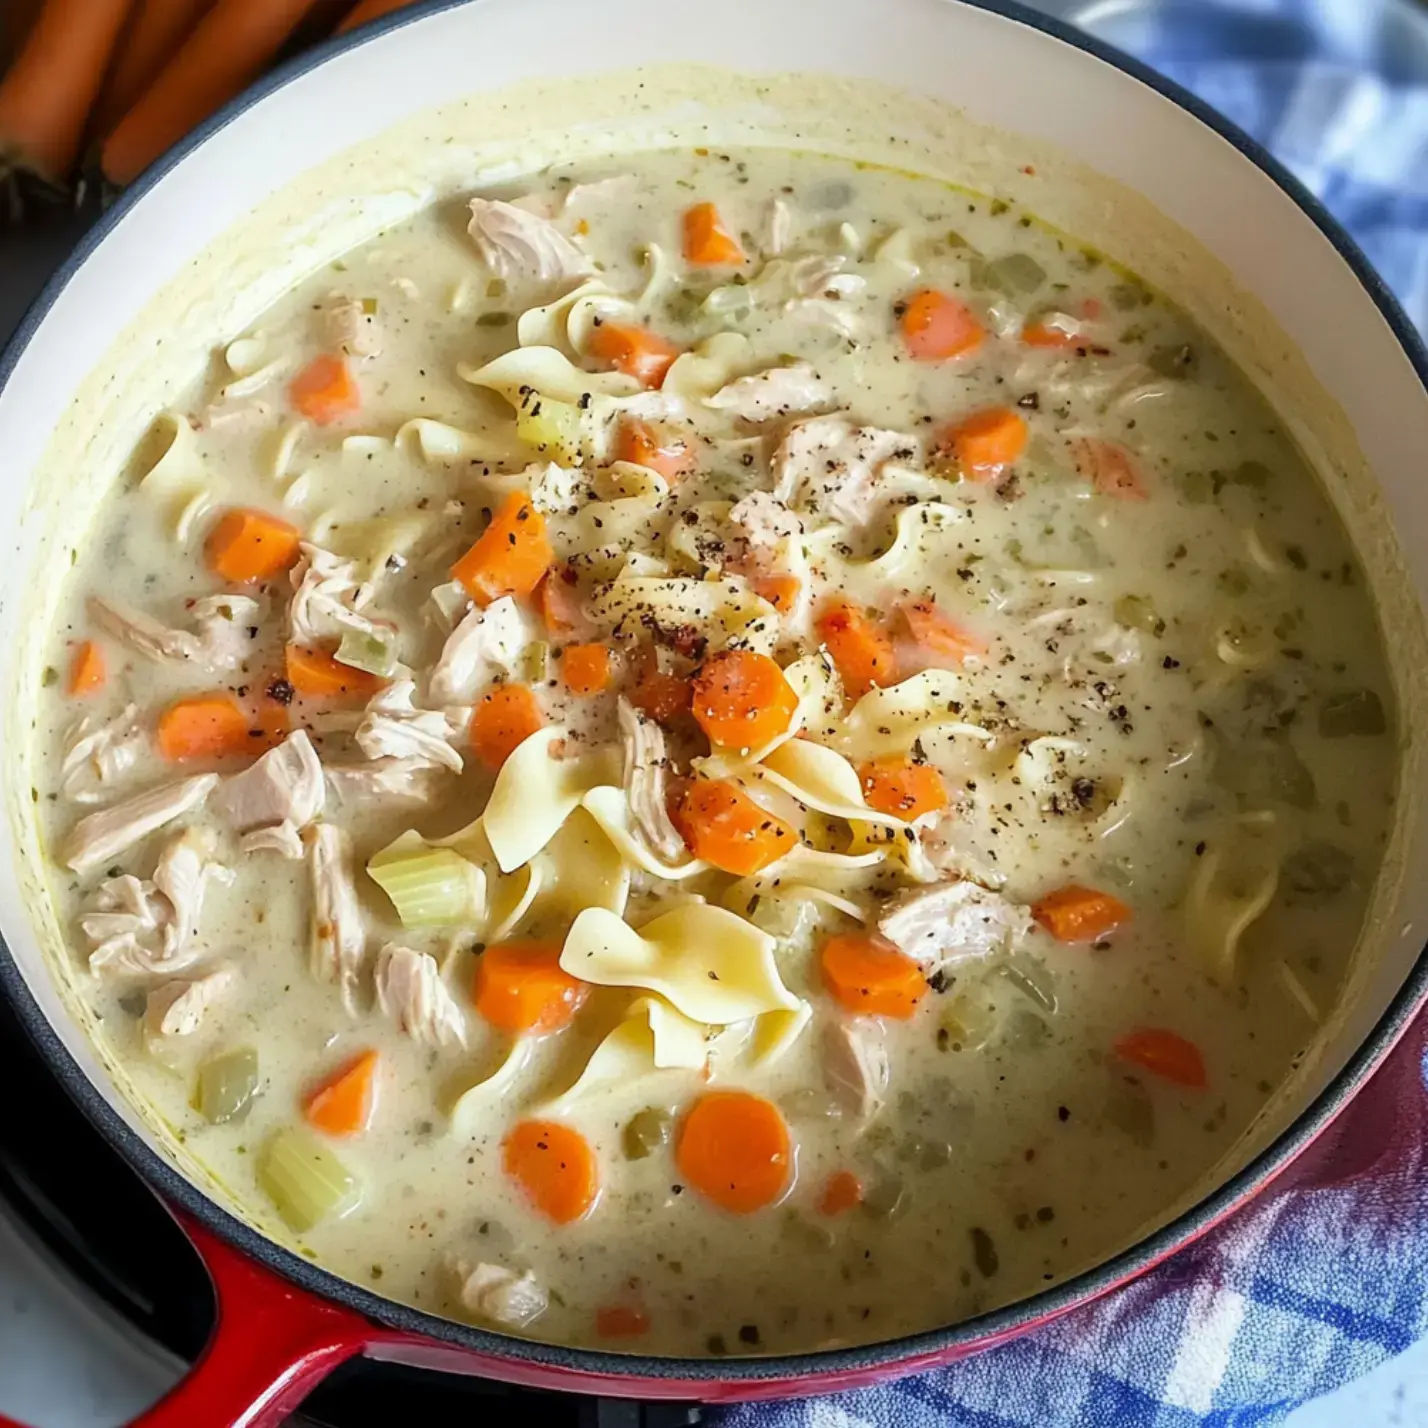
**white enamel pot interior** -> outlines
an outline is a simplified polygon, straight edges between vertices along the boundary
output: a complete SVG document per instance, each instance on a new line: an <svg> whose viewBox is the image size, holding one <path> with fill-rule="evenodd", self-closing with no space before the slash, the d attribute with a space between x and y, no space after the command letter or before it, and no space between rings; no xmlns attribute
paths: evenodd
<svg viewBox="0 0 1428 1428"><path fill-rule="evenodd" d="M1290 1093L1280 1097L1221 1185L1111 1263L1029 1301L949 1329L871 1347L766 1360L671 1361L556 1349L437 1320L340 1281L262 1237L193 1184L192 1167L175 1168L92 1051L42 945L25 761L25 696L34 685L33 632L43 620L54 550L83 514L56 498L56 482L102 482L103 469L56 475L51 440L99 418L121 337L164 285L197 272L195 296L219 291L225 279L193 265L210 245L306 172L422 111L523 83L695 61L746 74L815 73L899 88L958 107L946 140L970 184L1005 192L1126 263L1188 307L1263 379L1271 397L1345 485L1334 495L1363 548L1383 607L1405 716L1405 759L1414 767L1423 716L1423 597L1428 588L1428 503L1421 478L1428 445L1428 358L1386 293L1337 230L1254 147L1137 67L1010 4L964 0L727 0L716 12L686 0L472 0L424 6L298 61L210 124L128 194L43 297L0 365L0 523L9 546L0 573L0 660L4 663L7 816L0 824L0 982L88 1114L172 1203L287 1281L289 1301L340 1306L341 1331L300 1333L227 1386L266 1405L232 1421L259 1422L286 1399L258 1380L282 1378L290 1395L299 1358L308 1372L361 1348L545 1385L663 1396L738 1397L814 1391L945 1360L1006 1337L1111 1287L1183 1244L1269 1180L1321 1129L1388 1051L1423 997L1422 929L1428 922L1428 828L1412 787L1401 801L1392 879L1385 880L1346 1004ZM330 164L321 194L330 214L374 185L381 163ZM753 121L776 130L786 85L775 82L713 125L743 133ZM166 347L145 336L142 360L186 370L229 329L209 330L186 356L181 324ZM274 273L299 249L315 265L333 255L291 218L296 241L273 248ZM669 107L670 131L690 143L704 117L692 99ZM929 164L937 160L937 126L910 102ZM115 461L152 415L153 407L111 441ZM843 149L866 148L851 98ZM544 112L532 103L523 123L536 133ZM977 125L1002 135L969 144ZM453 177L433 166L420 182Z"/></svg>

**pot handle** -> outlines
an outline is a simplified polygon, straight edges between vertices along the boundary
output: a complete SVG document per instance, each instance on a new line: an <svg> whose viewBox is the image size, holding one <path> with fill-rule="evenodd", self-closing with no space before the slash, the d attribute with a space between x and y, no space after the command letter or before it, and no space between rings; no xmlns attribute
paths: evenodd
<svg viewBox="0 0 1428 1428"><path fill-rule="evenodd" d="M277 1428L305 1397L332 1370L390 1334L361 1315L321 1299L283 1279L237 1251L185 1215L174 1214L208 1271L215 1293L216 1319L211 1337L193 1368L174 1388L129 1426L135 1428L254 1428Z"/></svg>

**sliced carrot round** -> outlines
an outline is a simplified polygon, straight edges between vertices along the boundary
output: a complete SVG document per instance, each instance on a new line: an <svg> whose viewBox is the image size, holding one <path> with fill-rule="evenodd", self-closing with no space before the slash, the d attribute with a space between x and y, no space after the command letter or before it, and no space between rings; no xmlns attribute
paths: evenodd
<svg viewBox="0 0 1428 1428"><path fill-rule="evenodd" d="M651 660L648 668L638 675L628 692L631 704L651 719L665 725L691 708L693 693L691 681L671 673L660 671Z"/></svg>
<svg viewBox="0 0 1428 1428"><path fill-rule="evenodd" d="M1110 894L1073 884L1052 892L1034 904L1031 911L1033 919L1059 941L1069 943L1093 942L1107 935L1132 917L1131 910L1124 902Z"/></svg>
<svg viewBox="0 0 1428 1428"><path fill-rule="evenodd" d="M342 664L329 653L296 645L288 645L285 651L285 670L287 679L297 693L314 698L332 698L347 697L367 700L387 683L374 674Z"/></svg>
<svg viewBox="0 0 1428 1428"><path fill-rule="evenodd" d="M690 207L683 216L683 255L688 262L702 266L737 266L747 261L739 243L724 225L717 208L712 202L703 202Z"/></svg>
<svg viewBox="0 0 1428 1428"><path fill-rule="evenodd" d="M535 1208L559 1225L583 1218L593 1207L600 1193L598 1163L593 1148L578 1131L560 1122L531 1120L517 1123L503 1140L503 1165L506 1174L519 1185Z"/></svg>
<svg viewBox="0 0 1428 1428"><path fill-rule="evenodd" d="M756 594L770 603L781 613L788 614L796 607L802 586L800 579L794 575L776 574L764 576L755 576L750 583Z"/></svg>
<svg viewBox="0 0 1428 1428"><path fill-rule="evenodd" d="M858 772L865 799L870 806L881 812L910 822L925 814L942 810L948 803L947 789L940 773L931 765L893 756L862 764Z"/></svg>
<svg viewBox="0 0 1428 1428"><path fill-rule="evenodd" d="M818 1204L819 1212L826 1216L835 1216L855 1207L862 1201L863 1195L862 1185L855 1174L846 1169L833 1173L824 1185Z"/></svg>
<svg viewBox="0 0 1428 1428"><path fill-rule="evenodd" d="M452 578L461 583L476 602L484 606L503 596L525 597L531 594L546 574L553 560L554 553L547 536L544 518L524 492L512 492L479 538L451 569Z"/></svg>
<svg viewBox="0 0 1428 1428"><path fill-rule="evenodd" d="M636 418L626 417L620 425L614 454L616 460L633 463L654 471L672 484L695 470L695 458L689 446L682 438L663 433L652 424Z"/></svg>
<svg viewBox="0 0 1428 1428"><path fill-rule="evenodd" d="M360 393L355 379L346 361L338 356L326 354L316 358L295 376L289 386L289 400L294 408L317 425L327 425L357 413L361 405Z"/></svg>
<svg viewBox="0 0 1428 1428"><path fill-rule="evenodd" d="M269 579L289 569L300 558L300 532L289 523L255 508L231 508L224 513L207 536L205 554L209 568L225 580L234 583L246 583Z"/></svg>
<svg viewBox="0 0 1428 1428"><path fill-rule="evenodd" d="M1100 438L1082 437L1073 439L1069 444L1072 461L1078 474L1091 482L1097 493L1123 499L1144 500L1148 493L1139 464L1124 446Z"/></svg>
<svg viewBox="0 0 1428 1428"><path fill-rule="evenodd" d="M535 592L535 600L546 630L553 634L566 634L578 627L583 616L573 584L567 582L562 572L570 567L551 567L540 581Z"/></svg>
<svg viewBox="0 0 1428 1428"><path fill-rule="evenodd" d="M945 361L973 353L981 346L985 336L985 329L970 308L958 298L934 289L925 289L915 294L903 304L899 320L905 347L915 360L926 362Z"/></svg>
<svg viewBox="0 0 1428 1428"><path fill-rule="evenodd" d="M103 652L95 641L86 641L77 647L72 658L67 683L67 692L73 696L85 696L98 692L106 682L106 667Z"/></svg>
<svg viewBox="0 0 1428 1428"><path fill-rule="evenodd" d="M611 1304L597 1309L595 1323L597 1336L605 1338L637 1337L647 1332L650 1326L649 1316L643 1309L624 1304Z"/></svg>
<svg viewBox="0 0 1428 1428"><path fill-rule="evenodd" d="M376 1108L379 1055L376 1050L367 1050L351 1060L313 1092L305 1102L304 1115L310 1124L332 1136L351 1136L366 1131Z"/></svg>
<svg viewBox="0 0 1428 1428"><path fill-rule="evenodd" d="M646 388L659 388L669 368L680 354L680 348L647 328L602 320L592 327L588 341L588 349L596 359L637 380Z"/></svg>
<svg viewBox="0 0 1428 1428"><path fill-rule="evenodd" d="M825 942L819 956L824 986L844 1009L859 1015L874 1015L904 1020L911 1017L928 988L921 966L886 939L874 934L850 933L831 937Z"/></svg>
<svg viewBox="0 0 1428 1428"><path fill-rule="evenodd" d="M788 823L764 809L733 780L694 779L671 816L693 855L724 871L745 877L761 870L790 852L798 843L797 833Z"/></svg>
<svg viewBox="0 0 1428 1428"><path fill-rule="evenodd" d="M1028 424L1016 410L1005 407L995 407L976 412L947 429L939 442L951 455L964 478L976 482L993 482L1023 455L1028 441Z"/></svg>
<svg viewBox="0 0 1428 1428"><path fill-rule="evenodd" d="M840 597L825 604L816 618L817 633L837 668L845 690L853 698L859 697L872 688L886 686L895 682L897 677L897 660L893 641L863 610Z"/></svg>
<svg viewBox="0 0 1428 1428"><path fill-rule="evenodd" d="M742 1091L711 1091L699 1098L680 1127L675 1159L682 1178L713 1203L736 1214L749 1214L777 1201L789 1185L793 1167L793 1151L788 1127L777 1107L761 1097Z"/></svg>
<svg viewBox="0 0 1428 1428"><path fill-rule="evenodd" d="M755 748L787 731L797 709L798 699L778 664L769 656L746 650L726 650L709 657L696 673L693 682L693 714L713 744L727 748Z"/></svg>
<svg viewBox="0 0 1428 1428"><path fill-rule="evenodd" d="M560 657L561 676L567 688L576 696L587 697L600 693L609 686L612 676L610 652L606 646L598 643L570 645L562 651Z"/></svg>
<svg viewBox="0 0 1428 1428"><path fill-rule="evenodd" d="M558 944L530 941L516 941L492 945L478 957L473 1000L478 1011L488 1023L510 1034L545 1034L566 1027L589 993L589 985L565 972L559 965L561 949Z"/></svg>
<svg viewBox="0 0 1428 1428"><path fill-rule="evenodd" d="M253 751L257 742L253 735L254 721L229 694L221 693L184 698L169 706L158 719L156 734L159 753L170 762L224 758Z"/></svg>
<svg viewBox="0 0 1428 1428"><path fill-rule="evenodd" d="M1165 1028L1141 1028L1124 1035L1114 1043L1115 1054L1120 1058L1172 1083L1194 1089L1204 1088L1207 1084L1207 1074L1203 1055L1195 1044Z"/></svg>
<svg viewBox="0 0 1428 1428"><path fill-rule="evenodd" d="M544 719L533 691L525 684L504 684L487 691L473 708L469 731L472 745L479 758L490 768L498 770L519 745L543 727Z"/></svg>
<svg viewBox="0 0 1428 1428"><path fill-rule="evenodd" d="M984 658L990 650L987 641L975 631L949 617L933 600L905 602L898 607L923 666L961 668L969 658Z"/></svg>

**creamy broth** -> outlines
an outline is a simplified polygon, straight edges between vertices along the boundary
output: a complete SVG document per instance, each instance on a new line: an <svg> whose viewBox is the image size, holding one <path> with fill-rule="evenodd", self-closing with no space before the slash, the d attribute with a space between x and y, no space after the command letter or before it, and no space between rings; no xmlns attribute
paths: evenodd
<svg viewBox="0 0 1428 1428"><path fill-rule="evenodd" d="M429 1309L557 1340L672 1353L745 1353L874 1340L958 1319L1022 1296L1106 1257L1206 1178L1312 1042L1344 979L1385 839L1395 766L1390 687L1372 609L1345 534L1279 422L1208 337L1127 273L1013 207L908 175L800 153L653 153L510 186L518 210L442 202L292 291L177 398L97 516L56 621L41 719L54 889L94 1011L139 1091L258 1221L338 1273ZM687 713L665 718L671 779L727 778L825 858L667 878L632 788L549 818L555 768L579 793L627 786L617 702L660 672L681 688L724 647L762 650L788 671L804 736L769 754L715 751ZM90 858L95 811L211 770L230 779L287 729L305 731L321 764L322 809L243 849L235 785L221 784L161 829ZM611 980L607 922L633 927L702 907L625 984L590 988L567 1027L514 1040L475 1007L472 993L489 943L565 942L565 970ZM745 1090L778 1106L791 1146L775 1192L737 1215L686 1181L678 1148L704 1096ZM549 587L516 600L504 645L450 573L516 491L532 498L554 552ZM506 1171L503 1141L532 1118L572 1126L594 1151L600 1192L588 1215L554 1225ZM441 895L470 904L433 926L404 926L368 862L409 829L482 869L485 899L458 876ZM921 966L902 1016L857 1016L828 989L828 941L881 932ZM211 568L225 512L245 506L288 520L316 552L264 582L227 584ZM361 1198L298 1230L269 1201L278 1138L336 1156ZM220 692L242 710L247 749L226 759L164 760L161 718L179 699ZM560 761L535 737L499 781L466 721L492 689L529 682ZM375 1048L376 1101L365 1131L339 1139L304 1126L304 1105L326 1077ZM177 837L218 864L190 929L150 881ZM831 810L885 797L874 759L935 772L947 806L850 818ZM256 1092L238 1117L214 1125L194 1106L217 1058L256 1053ZM286 682L285 644L335 650L377 668L321 696ZM626 358L608 328L654 331L680 356L656 392L610 369ZM686 262L683 214L712 202L743 262ZM842 598L887 645L865 696L833 607ZM429 1032L397 986L389 945L441 978ZM572 692L565 645L604 647L610 682L593 695ZM1070 886L1103 893L1083 939L1046 898ZM520 868L472 831L495 787ZM620 464L637 418L677 480ZM357 908L332 907L325 852L350 853ZM107 668L100 689L69 693L77 648L91 640ZM721 1012L674 967L681 955L733 988ZM486 628L479 659L443 659L454 626ZM854 1176L862 1203L829 1214L829 1182ZM988 410L980 445L949 430ZM915 639L927 605L947 627ZM760 973L723 962L747 945Z"/></svg>

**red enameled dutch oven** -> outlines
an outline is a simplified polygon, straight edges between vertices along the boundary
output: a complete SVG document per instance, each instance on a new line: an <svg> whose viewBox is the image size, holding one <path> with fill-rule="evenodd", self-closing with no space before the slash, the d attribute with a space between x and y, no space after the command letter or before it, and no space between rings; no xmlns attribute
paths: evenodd
<svg viewBox="0 0 1428 1428"><path fill-rule="evenodd" d="M52 1068L96 1126L174 1210L211 1272L221 1308L211 1344L189 1377L139 1422L151 1428L277 1424L327 1371L358 1354L545 1388L649 1398L728 1400L824 1393L930 1367L994 1346L1119 1286L1193 1240L1269 1184L1326 1129L1403 1034L1428 991L1428 807L1412 786L1425 714L1423 598L1428 586L1428 501L1421 478L1428 445L1428 354L1364 258L1319 205L1256 145L1184 92L1096 42L1005 0L725 0L716 12L686 0L449 0L417 7L297 59L218 115L123 197L43 294L0 362L0 521L12 546L0 572L0 659L4 665L7 816L0 830L0 984ZM74 1019L44 942L23 738L43 556L57 516L31 478L69 411L90 422L122 412L122 361L195 370L217 334L242 328L212 294L239 288L265 303L264 270L282 262L241 261L189 290L188 318L162 335L129 325L225 231L263 215L273 235L270 252L309 270L334 256L353 197L381 191L388 221L422 202L425 188L474 186L477 170L440 169L440 145L414 148L408 183L379 156L346 165L337 156L438 104L512 118L539 140L549 109L516 86L695 61L746 76L827 75L858 83L805 91L787 79L714 91L694 77L665 84L678 101L657 117L620 111L618 81L574 91L617 96L581 119L635 144L707 134L806 141L873 158L897 137L909 164L1023 201L1060 227L1120 258L1190 310L1254 373L1315 456L1341 478L1334 492L1369 568L1386 627L1403 716L1405 779L1389 862L1344 1005L1217 1189L1093 1271L971 1321L890 1342L795 1356L682 1360L569 1349L510 1337L433 1316L345 1282L261 1235L186 1177L117 1089ZM280 190L319 165L327 165L305 212L285 210ZM865 119L857 97L883 85L917 96ZM139 435L115 421L113 456Z"/></svg>

